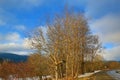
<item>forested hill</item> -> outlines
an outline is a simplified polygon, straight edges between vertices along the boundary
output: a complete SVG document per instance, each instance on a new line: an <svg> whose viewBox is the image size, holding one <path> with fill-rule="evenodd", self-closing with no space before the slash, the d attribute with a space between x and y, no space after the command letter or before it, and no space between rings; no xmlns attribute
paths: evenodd
<svg viewBox="0 0 120 80"><path fill-rule="evenodd" d="M27 61L28 56L26 55L19 55L11 53L4 53L0 52L0 60L5 60L13 62L23 62Z"/></svg>

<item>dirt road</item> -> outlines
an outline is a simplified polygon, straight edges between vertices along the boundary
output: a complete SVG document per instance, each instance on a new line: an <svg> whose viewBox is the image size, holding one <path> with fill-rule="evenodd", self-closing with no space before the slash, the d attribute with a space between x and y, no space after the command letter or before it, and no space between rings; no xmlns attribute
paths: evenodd
<svg viewBox="0 0 120 80"><path fill-rule="evenodd" d="M107 71L102 71L98 73L97 73L94 75L95 79L96 80L115 80L117 79L113 79L113 77L108 74Z"/></svg>

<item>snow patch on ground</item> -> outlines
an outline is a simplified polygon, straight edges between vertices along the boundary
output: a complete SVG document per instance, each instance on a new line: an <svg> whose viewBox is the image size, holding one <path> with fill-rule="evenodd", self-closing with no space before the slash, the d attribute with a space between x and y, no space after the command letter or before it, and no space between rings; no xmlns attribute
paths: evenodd
<svg viewBox="0 0 120 80"><path fill-rule="evenodd" d="M95 71L90 73L86 73L82 75L79 75L78 78L88 77L92 75L101 71L102 70L97 70ZM32 78L24 78L27 80L39 80L39 77L34 77ZM47 76L45 77L41 77L44 78L51 78L51 76ZM23 78L18 78L20 79L16 78L18 79L16 80L23 80ZM0 80L2 80L1 77ZM119 78L119 80L120 80L120 79Z"/></svg>
<svg viewBox="0 0 120 80"><path fill-rule="evenodd" d="M101 71L102 70L97 70L95 71L90 73L86 73L82 75L79 75L78 78L88 77L92 75Z"/></svg>
<svg viewBox="0 0 120 80"><path fill-rule="evenodd" d="M29 78L31 77L22 78L18 78L12 76L12 75L7 79L10 80L40 80L40 78L39 77L35 77ZM51 79L52 79L52 76L48 75L49 76L42 76L42 80ZM1 78L0 78L0 80L5 80Z"/></svg>

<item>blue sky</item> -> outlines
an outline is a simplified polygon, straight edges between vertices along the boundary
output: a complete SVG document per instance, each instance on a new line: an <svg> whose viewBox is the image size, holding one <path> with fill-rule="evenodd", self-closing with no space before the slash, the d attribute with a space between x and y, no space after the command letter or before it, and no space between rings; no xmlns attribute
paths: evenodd
<svg viewBox="0 0 120 80"><path fill-rule="evenodd" d="M58 14L62 14L64 9L65 4L67 4L69 9L73 8L76 12L80 12L84 13L86 17L90 19L89 21L89 25L92 31L96 34L100 36L100 40L106 48L103 52L103 54L102 54L106 60L120 60L120 52L119 54L120 46L120 36L119 38L120 32L120 0L0 0L0 52L11 52L17 54L30 54L31 50L26 46L30 45L26 42L28 42L28 38L25 36L27 35L26 33L33 29L37 27L41 27L45 30L45 26L47 17L50 17L52 20L56 13Z"/></svg>

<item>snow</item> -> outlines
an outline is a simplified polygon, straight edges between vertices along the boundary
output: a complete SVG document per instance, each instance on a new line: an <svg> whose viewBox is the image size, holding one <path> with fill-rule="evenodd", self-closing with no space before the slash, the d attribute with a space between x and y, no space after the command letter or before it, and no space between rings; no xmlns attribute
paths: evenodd
<svg viewBox="0 0 120 80"><path fill-rule="evenodd" d="M101 71L102 70L97 70L95 71L90 73L86 73L82 75L79 75L78 78L88 77L92 75Z"/></svg>
<svg viewBox="0 0 120 80"><path fill-rule="evenodd" d="M32 77L34 78L24 78L26 80L41 80L37 77ZM23 80L23 78L10 78L10 79L7 80ZM5 80L1 78L0 78L0 80Z"/></svg>
<svg viewBox="0 0 120 80"><path fill-rule="evenodd" d="M117 70L111 70L113 71L109 71L106 73L115 79L118 80L120 80L120 73L116 73Z"/></svg>
<svg viewBox="0 0 120 80"><path fill-rule="evenodd" d="M38 77L31 77L33 78L29 77L23 78L18 78L14 77L11 75L10 75L8 80L40 80L40 78ZM53 77L49 75L48 75L46 76L42 76L42 80L45 80L46 78L49 79ZM0 80L3 80L1 77Z"/></svg>
<svg viewBox="0 0 120 80"><path fill-rule="evenodd" d="M102 70L97 70L95 71L90 73L86 73L82 75L79 75L78 78L88 77L92 75L101 71ZM39 77L34 77L32 78L24 78L26 80L39 80ZM53 78L49 75L44 77L45 76L42 76L43 80L45 78ZM16 79L19 80L23 80L23 78L18 78ZM2 80L1 77L0 80ZM119 78L119 80L120 80L120 79Z"/></svg>
<svg viewBox="0 0 120 80"><path fill-rule="evenodd" d="M77 76L79 77L77 78L87 77L93 75L95 73L86 73L82 75Z"/></svg>

